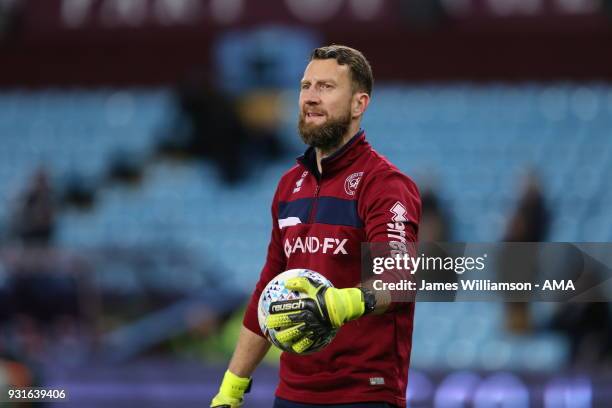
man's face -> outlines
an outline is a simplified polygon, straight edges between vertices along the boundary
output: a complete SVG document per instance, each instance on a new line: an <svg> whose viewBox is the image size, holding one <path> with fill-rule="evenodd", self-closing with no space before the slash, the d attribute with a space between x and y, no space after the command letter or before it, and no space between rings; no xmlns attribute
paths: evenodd
<svg viewBox="0 0 612 408"><path fill-rule="evenodd" d="M307 66L302 80L299 101L300 111L298 129L303 141L307 144L326 151L339 146L352 121L351 110L351 103L353 95L352 86L350 78L350 68L346 65L339 65L335 59L325 59L323 60L312 60Z"/></svg>

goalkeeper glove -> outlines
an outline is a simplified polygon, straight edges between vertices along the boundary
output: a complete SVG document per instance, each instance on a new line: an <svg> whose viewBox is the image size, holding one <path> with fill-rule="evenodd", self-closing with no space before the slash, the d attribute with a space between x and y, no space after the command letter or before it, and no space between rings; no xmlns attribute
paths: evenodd
<svg viewBox="0 0 612 408"><path fill-rule="evenodd" d="M212 400L210 407L225 408L236 408L242 405L244 394L250 391L252 380L249 378L243 378L239 377L227 370L222 381L218 394Z"/></svg>
<svg viewBox="0 0 612 408"><path fill-rule="evenodd" d="M285 284L286 288L306 294L309 297L287 301L273 302L270 307L270 314L266 321L266 326L277 330L284 329L276 333L276 338L284 343L293 341L292 349L297 353L302 353L319 339L325 337L333 330L340 328L344 323L358 318L372 311L375 305L374 295L359 288L352 288L340 289L326 286L304 277L296 277L288 280Z"/></svg>

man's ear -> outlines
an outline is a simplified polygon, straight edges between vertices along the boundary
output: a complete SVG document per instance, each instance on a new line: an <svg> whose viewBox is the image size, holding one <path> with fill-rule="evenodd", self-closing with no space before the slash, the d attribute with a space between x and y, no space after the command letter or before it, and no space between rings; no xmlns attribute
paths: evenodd
<svg viewBox="0 0 612 408"><path fill-rule="evenodd" d="M363 115L369 104L370 98L367 93L359 93L354 94L351 109L351 115L354 117L359 117Z"/></svg>

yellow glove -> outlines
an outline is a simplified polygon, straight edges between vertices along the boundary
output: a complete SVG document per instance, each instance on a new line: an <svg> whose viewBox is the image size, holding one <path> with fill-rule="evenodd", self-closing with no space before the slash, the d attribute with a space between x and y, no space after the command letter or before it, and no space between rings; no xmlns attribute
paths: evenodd
<svg viewBox="0 0 612 408"><path fill-rule="evenodd" d="M366 305L364 299L364 292L359 288L352 288L340 289L326 286L304 277L288 279L285 285L288 289L304 293L309 297L294 300L275 302L271 304L271 312L266 321L266 326L270 328L285 329L276 333L276 338L282 342L294 342L292 348L297 353L303 353L320 338L347 322L358 318L366 313Z"/></svg>
<svg viewBox="0 0 612 408"><path fill-rule="evenodd" d="M243 378L239 377L227 370L225 374L218 393L212 400L210 407L227 408L236 408L241 406L243 402L243 397L245 393L249 392L252 380L249 378Z"/></svg>

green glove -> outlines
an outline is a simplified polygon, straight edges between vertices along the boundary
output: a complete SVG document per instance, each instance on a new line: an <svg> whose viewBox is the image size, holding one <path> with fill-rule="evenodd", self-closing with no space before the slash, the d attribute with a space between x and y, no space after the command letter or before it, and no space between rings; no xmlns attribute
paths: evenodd
<svg viewBox="0 0 612 408"><path fill-rule="evenodd" d="M227 408L236 408L241 406L243 402L243 397L245 393L249 392L252 380L249 378L243 378L239 377L227 370L225 374L218 393L212 400L210 407Z"/></svg>
<svg viewBox="0 0 612 408"><path fill-rule="evenodd" d="M332 330L340 328L344 323L361 317L366 311L363 291L358 288L352 288L340 289L326 286L304 277L288 279L285 285L288 289L306 294L309 297L287 301L273 302L270 307L270 314L266 321L266 327L278 329L285 329L276 333L276 338L283 343L293 342L292 347L296 353L303 353L320 338L324 337Z"/></svg>

